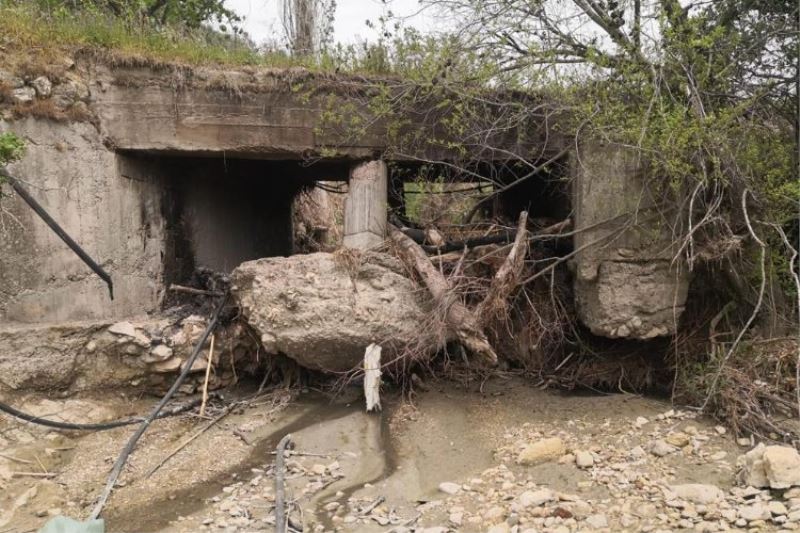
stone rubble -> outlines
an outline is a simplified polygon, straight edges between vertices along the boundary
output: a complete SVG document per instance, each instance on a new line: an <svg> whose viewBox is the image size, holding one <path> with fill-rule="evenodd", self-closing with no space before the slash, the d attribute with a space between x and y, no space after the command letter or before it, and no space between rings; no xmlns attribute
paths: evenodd
<svg viewBox="0 0 800 533"><path fill-rule="evenodd" d="M69 70L75 65L66 65L67 71L55 77L45 75L20 77L0 68L0 86L8 87L10 103L16 105L18 109L6 108L0 109L0 119L11 119L15 113L24 114L26 109L38 101L51 103L53 118L62 117L67 112L72 119L88 120L90 114L87 105L92 101L92 93L88 85L77 75Z"/></svg>
<svg viewBox="0 0 800 533"><path fill-rule="evenodd" d="M786 489L796 486L800 486L800 456L796 449L786 446L765 446L762 442L739 459L740 473L740 478L743 484L761 488Z"/></svg>
<svg viewBox="0 0 800 533"><path fill-rule="evenodd" d="M580 420L567 421L564 428L528 423L506 430L495 450L496 465L469 479L441 481L429 501L417 505L415 510L394 507L381 500L350 497L341 492L321 498L313 508L305 510L307 530L319 533L330 531L392 531L396 533L427 533L472 532L509 533L637 532L800 531L800 487L792 488L796 454L791 447L758 446L739 459L742 470L762 461L755 479L768 483L762 487L736 484L735 458L725 450L736 446L721 428L690 423L696 415L678 411L670 411L646 423L634 418L622 426L602 427L612 438L601 439L581 429L591 424ZM213 509L202 521L199 529L235 533L272 527L271 507L274 497L269 468L254 470L255 478L226 487L221 496L210 501ZM339 474L338 463L328 465L298 457L289 459L289 475L307 480L305 486L293 496L300 501L309 500ZM547 485L548 469L556 469L573 484L568 492ZM669 447L669 453L658 455L659 443ZM769 489L769 482L781 485L781 489ZM746 473L738 472L738 480L747 479Z"/></svg>
<svg viewBox="0 0 800 533"><path fill-rule="evenodd" d="M477 531L493 533L552 533L634 531L661 533L676 531L800 531L800 489L764 491L759 487L735 485L734 458L721 447L730 448L732 444L724 429L687 424L694 418L693 414L671 410L651 421L640 417L630 421L627 427L604 428L617 437L610 442L601 442L580 432L581 422L569 421L574 426L567 431L527 423L506 432L495 453L498 464L462 485L455 480L442 483L434 500L416 508L422 515L415 525L391 529L395 532L435 532ZM795 452L791 447L762 447L753 450L764 464L763 478L784 488L794 484ZM577 480L574 492L561 492L540 483L546 468L574 469ZM677 482L679 469L685 468L684 476L692 476L692 467L714 470L716 482L707 481L698 473L696 482ZM354 522L336 521L338 531L361 531L372 519L358 517ZM341 516L345 511L337 505L333 516ZM329 531L320 524L315 531Z"/></svg>

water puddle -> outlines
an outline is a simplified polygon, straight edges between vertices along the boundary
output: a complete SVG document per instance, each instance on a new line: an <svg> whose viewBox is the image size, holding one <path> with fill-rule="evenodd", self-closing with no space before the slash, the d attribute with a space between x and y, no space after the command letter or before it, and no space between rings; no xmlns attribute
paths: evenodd
<svg viewBox="0 0 800 533"><path fill-rule="evenodd" d="M142 532L155 532L165 528L180 516L188 516L207 507L209 499L221 493L224 487L253 477L251 468L262 468L273 463L275 457L271 454L275 449L280 439L287 434L295 434L313 426L330 423L357 412L364 412L361 404L332 403L329 398L320 394L310 394L299 398L281 415L281 419L296 416L294 420L258 438L245 460L205 481L172 492L169 499L149 502L145 505L130 506L110 511L105 518L110 531L123 531L131 524L136 524L136 530Z"/></svg>

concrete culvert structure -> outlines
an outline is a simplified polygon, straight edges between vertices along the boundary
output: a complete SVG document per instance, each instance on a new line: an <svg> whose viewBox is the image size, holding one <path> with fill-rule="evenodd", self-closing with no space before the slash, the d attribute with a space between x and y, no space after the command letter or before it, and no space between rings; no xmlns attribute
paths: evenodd
<svg viewBox="0 0 800 533"><path fill-rule="evenodd" d="M164 394L195 349L219 297L231 289L233 300L177 391L181 399L219 390L225 401L210 399L201 418L159 421L141 441L106 512L112 527L132 523L150 531L180 530L181 515L190 530L206 527L270 528L271 512L248 507L238 497L273 497L264 486L273 447L287 432L295 432L311 463L289 458L287 484L305 482L317 524L387 525L413 517L404 498L429 499L446 477L476 476L473 487L503 479L496 490L516 506L534 497L508 493L509 473L494 465L494 449L517 477L539 467L542 478L567 488L583 472L593 473L630 452L587 441L595 421L574 416L574 404L552 412L529 384L617 389L650 390L662 383L663 358L687 298L688 275L671 263L661 218L629 218L638 207L650 214L652 195L639 162L607 146L533 133L513 149L530 156L528 178L499 154L484 151L469 173L452 173L453 155L445 149L403 156L391 152L385 125L376 120L359 139L336 137L321 124L331 98L363 105L334 80L284 72L235 73L249 81L238 95L209 82L209 72L187 80L177 92L169 74L144 68L99 67L86 77L85 109L94 122L62 123L26 116L0 123L30 141L27 156L11 167L50 212L114 278L117 299L108 300L106 287L13 197L2 201L20 223L1 235L0 250L0 396L41 417L57 417L62 400L22 401L21 394L58 395L115 394L112 411L93 410L91 399L68 399L67 423L136 417L151 407L143 392ZM53 452L42 475L65 483L49 486L59 503L80 514L88 504L85 487L99 486L124 433L115 429L108 438L53 436L65 449L79 443L74 462ZM418 420L392 389L380 391L383 415L364 418L362 393L346 386L361 379L367 346L380 346L384 374L404 385L407 395L426 394L425 375L449 375L477 385L468 393L445 384L428 396L441 404ZM708 427L676 436L670 425L692 417L672 412L657 428L664 445L638 439L636 458L704 445ZM534 467L518 464L520 452L553 432L542 426L519 426L533 412L558 430L564 453ZM34 432L11 423L13 431L1 434L17 457L29 462ZM456 509L445 518L457 528L466 514L458 509L468 492L462 484L445 485ZM0 476L17 502L27 490L2 459ZM581 510L551 494L541 505L561 517ZM392 432L406 424L431 444L401 440L396 449ZM613 427L622 434L634 427L627 413L615 413ZM636 414L647 424L660 415L653 407L637 403ZM577 398L578 409L594 418L606 415L584 399ZM317 91L311 96L292 91L298 76ZM403 520L384 509L380 497L405 510ZM338 402L305 391L336 388ZM49 509L23 520L38 527ZM615 518L598 516L591 524L616 524ZM498 521L505 511L491 508L486 513ZM226 518L202 515L217 508ZM509 380L484 380L492 372ZM475 176L491 176L490 188ZM664 474L658 463L648 473Z"/></svg>

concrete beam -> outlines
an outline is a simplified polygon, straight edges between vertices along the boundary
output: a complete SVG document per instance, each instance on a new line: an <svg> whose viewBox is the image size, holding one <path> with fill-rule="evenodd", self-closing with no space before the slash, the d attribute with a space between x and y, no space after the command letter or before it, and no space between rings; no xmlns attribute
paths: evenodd
<svg viewBox="0 0 800 533"><path fill-rule="evenodd" d="M344 246L364 250L376 247L384 241L386 233L387 217L388 185L388 171L385 162L376 160L356 165L351 170L348 193L345 202L344 229Z"/></svg>

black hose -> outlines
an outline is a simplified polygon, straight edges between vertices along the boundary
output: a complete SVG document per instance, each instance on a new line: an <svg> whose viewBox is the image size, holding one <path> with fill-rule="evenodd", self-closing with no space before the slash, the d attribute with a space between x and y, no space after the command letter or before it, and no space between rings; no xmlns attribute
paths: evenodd
<svg viewBox="0 0 800 533"><path fill-rule="evenodd" d="M101 278L105 281L108 287L111 300L114 300L113 289L113 284L111 276L90 257L65 231L27 191L20 183L19 181L8 173L5 168L0 167L0 176L5 177L15 191L31 208L62 240L75 254Z"/></svg>
<svg viewBox="0 0 800 533"><path fill-rule="evenodd" d="M144 419L140 417L134 417L101 423L87 424L72 423L49 420L22 412L7 404L0 402L0 410L19 419L32 423L53 428L67 430L100 431L109 430L119 427L141 423ZM197 399L190 402L159 414L157 418L164 418L177 415L188 411L201 403L203 399Z"/></svg>
<svg viewBox="0 0 800 533"><path fill-rule="evenodd" d="M142 421L138 429L130 438L115 462L109 475L105 486L91 514L91 519L97 519L101 513L114 487L119 476L127 461L128 456L132 453L138 441L171 398L177 391L190 372L193 365L201 352L206 341L218 322L221 313L230 295L226 291L205 330L196 344L192 353L184 363L181 372L165 395L154 408L152 412Z"/></svg>

